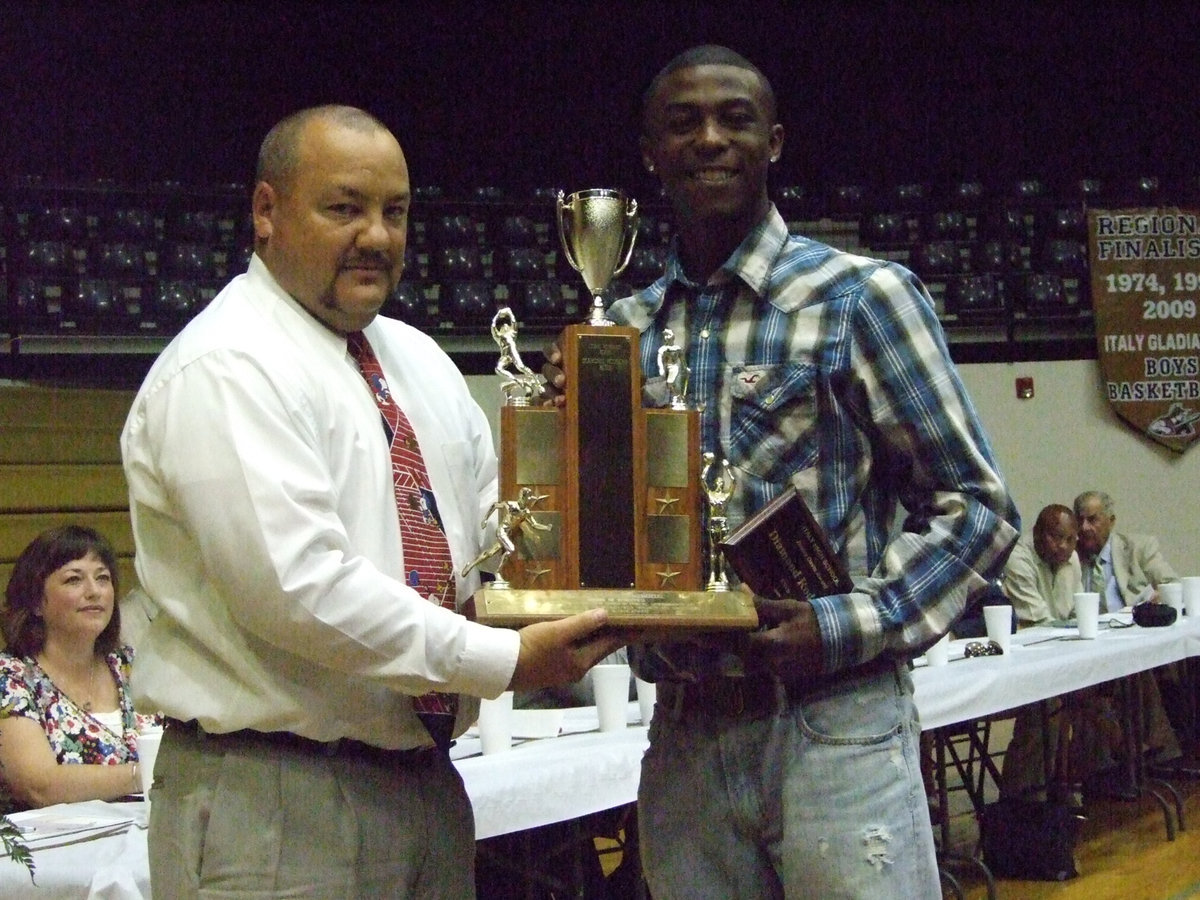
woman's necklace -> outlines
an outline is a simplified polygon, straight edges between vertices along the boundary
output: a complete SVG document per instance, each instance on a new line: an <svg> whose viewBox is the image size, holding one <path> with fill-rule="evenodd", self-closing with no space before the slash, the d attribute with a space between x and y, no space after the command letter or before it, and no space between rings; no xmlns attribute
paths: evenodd
<svg viewBox="0 0 1200 900"><path fill-rule="evenodd" d="M96 669L95 658L93 657L90 670L88 694L87 699L82 705L82 709L86 712L91 713L93 708L95 693Z"/></svg>
<svg viewBox="0 0 1200 900"><path fill-rule="evenodd" d="M90 666L86 699L81 700L72 694L68 694L59 683L58 690L71 698L84 712L91 713L95 705L97 668L96 660L93 655ZM38 660L41 667L45 672L46 668L44 657ZM52 675L50 680L54 680Z"/></svg>

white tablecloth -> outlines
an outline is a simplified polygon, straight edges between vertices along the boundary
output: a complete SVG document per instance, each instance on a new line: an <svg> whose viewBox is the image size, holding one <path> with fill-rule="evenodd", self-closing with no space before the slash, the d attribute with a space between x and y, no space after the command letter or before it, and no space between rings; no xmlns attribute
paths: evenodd
<svg viewBox="0 0 1200 900"><path fill-rule="evenodd" d="M951 663L941 667L917 666L913 672L915 698L923 729L931 729L978 718L1200 654L1200 622L1186 619L1175 625L1157 628L1116 628L1101 626L1096 640L1079 640L1076 629L1040 626L1020 631L1012 637L1013 645L1008 656L963 658L962 653L966 640L952 642ZM1101 617L1129 623L1128 612Z"/></svg>
<svg viewBox="0 0 1200 900"><path fill-rule="evenodd" d="M79 840L33 851L35 870L33 884L24 866L0 857L0 897L36 900L75 900L79 898L102 898L106 900L139 900L150 897L146 831L148 808L145 802L123 803L107 803L92 801L87 803L65 804L38 812L61 811L65 816L78 817L95 812L100 817L128 817L134 821L123 832L105 837ZM30 833L31 847L36 847L38 831Z"/></svg>
<svg viewBox="0 0 1200 900"><path fill-rule="evenodd" d="M477 840L578 817L635 801L642 755L648 745L647 728L639 723L638 704L630 702L627 715L630 727L621 732L599 733L595 707L566 710L561 737L517 743L510 751L489 755L461 756L477 751L478 739L462 739L452 752L474 808Z"/></svg>
<svg viewBox="0 0 1200 900"><path fill-rule="evenodd" d="M1102 629L1096 641L1078 641L1073 629L1033 628L1013 636L1014 648L1007 657L962 658L963 641L953 643L952 662L944 667L916 666L913 675L922 728L931 729L979 717L1200 654L1200 622L1185 622L1165 628ZM477 737L461 739L453 755L472 799L479 839L577 817L635 801L647 728L638 723L637 703L629 704L629 728L622 732L598 733L595 708L566 710L560 738L519 742L508 752L479 756ZM0 858L0 897L57 900L64 898L105 898L109 900L141 900L149 897L145 830L135 824L125 834L35 852L38 887L32 887L22 867Z"/></svg>

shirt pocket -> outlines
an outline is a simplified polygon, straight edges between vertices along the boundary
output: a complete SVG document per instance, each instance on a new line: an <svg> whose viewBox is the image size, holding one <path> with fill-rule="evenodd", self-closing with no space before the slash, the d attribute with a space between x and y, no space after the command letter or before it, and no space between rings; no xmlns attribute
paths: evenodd
<svg viewBox="0 0 1200 900"><path fill-rule="evenodd" d="M728 372L731 402L726 434L731 463L767 482L782 483L793 473L814 464L817 453L815 422L817 411L817 367L800 362L770 365L734 365Z"/></svg>

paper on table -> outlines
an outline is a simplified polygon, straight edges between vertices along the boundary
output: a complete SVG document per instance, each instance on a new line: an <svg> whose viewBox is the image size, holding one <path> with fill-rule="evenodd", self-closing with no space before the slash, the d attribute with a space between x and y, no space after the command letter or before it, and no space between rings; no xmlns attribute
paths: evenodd
<svg viewBox="0 0 1200 900"><path fill-rule="evenodd" d="M562 729L564 714L564 709L520 709L513 711L512 732L514 738L524 738L539 739L557 737Z"/></svg>
<svg viewBox="0 0 1200 900"><path fill-rule="evenodd" d="M1132 607L1125 607L1119 611L1100 613L1098 617L1098 624L1115 623L1120 626L1132 625ZM1054 628L1064 628L1075 629L1078 625L1077 619L1073 617L1065 619L1055 619L1042 623L1045 627ZM1013 641L1020 642L1020 630L1015 636Z"/></svg>
<svg viewBox="0 0 1200 900"><path fill-rule="evenodd" d="M87 803L60 804L40 809L10 814L8 819L21 830L23 842L32 851L90 840L124 832L144 815L140 807L135 811L129 808L131 804L109 804L102 800Z"/></svg>

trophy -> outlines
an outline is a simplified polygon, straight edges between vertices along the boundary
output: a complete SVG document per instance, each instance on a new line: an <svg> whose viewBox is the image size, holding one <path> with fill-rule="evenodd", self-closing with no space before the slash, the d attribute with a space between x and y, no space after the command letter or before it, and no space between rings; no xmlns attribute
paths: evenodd
<svg viewBox="0 0 1200 900"><path fill-rule="evenodd" d="M602 326L614 324L607 316L602 296L615 276L624 270L631 256L636 237L638 219L637 202L618 191L605 189L591 189L574 193L564 199L562 190L557 194L557 218L561 242L567 262L581 274L587 288L593 299L588 324Z"/></svg>
<svg viewBox="0 0 1200 900"><path fill-rule="evenodd" d="M494 543L483 551L469 564L462 569L460 575L465 576L473 569L496 555L500 557L496 567L496 576L491 585L496 590L507 589L511 586L504 577L505 563L509 556L517 552L517 541L525 543L536 538L536 532L547 532L552 530L551 526L540 522L534 517L531 505L538 499L530 487L522 487L516 500L498 500L493 503L481 524L483 528L494 513L498 518L497 536ZM526 550L526 556L534 555Z"/></svg>
<svg viewBox="0 0 1200 900"><path fill-rule="evenodd" d="M700 476L705 493L708 512L708 544L709 576L706 589L715 592L730 591L721 545L729 535L726 507L734 485L734 476L728 460L723 459L720 468L713 474L715 455L707 451L703 456L704 464Z"/></svg>
<svg viewBox="0 0 1200 900"><path fill-rule="evenodd" d="M616 325L606 317L602 295L630 258L637 219L635 202L612 190L589 190L558 198L559 227L566 258L582 275L594 302L588 321L567 327L557 341L567 382L565 408L505 402L500 414L500 498L519 498L526 527L532 517L540 532L513 552L502 542L490 555L504 549L502 581L482 587L472 599L468 613L487 625L520 625L558 618L602 605L608 610L610 625L636 630L643 639L673 637L689 632L754 628L758 621L748 592L703 590L702 519L699 414L685 407L686 375L682 350L673 344L659 365L670 374L671 408L643 410L638 330ZM505 316L499 325L502 362L496 371L507 378L514 363L503 356L512 336Z"/></svg>
<svg viewBox="0 0 1200 900"><path fill-rule="evenodd" d="M670 398L670 408L674 410L687 410L686 395L690 371L687 366L683 349L675 343L673 331L668 328L663 330L663 342L659 349L657 359L658 371L667 387Z"/></svg>
<svg viewBox="0 0 1200 900"><path fill-rule="evenodd" d="M540 376L529 368L522 360L517 345L518 323L510 307L502 307L494 315L491 324L491 334L500 350L500 356L494 370L502 379L501 388L507 406L526 406L541 393L542 382Z"/></svg>

